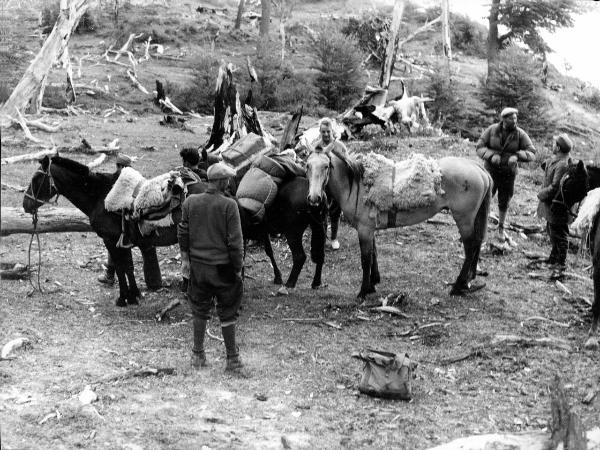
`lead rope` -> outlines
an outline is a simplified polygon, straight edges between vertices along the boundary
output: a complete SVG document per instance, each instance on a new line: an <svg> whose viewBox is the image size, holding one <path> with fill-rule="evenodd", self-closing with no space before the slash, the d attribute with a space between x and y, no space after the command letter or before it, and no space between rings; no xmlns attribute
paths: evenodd
<svg viewBox="0 0 600 450"><path fill-rule="evenodd" d="M29 279L30 284L34 290L38 290L40 293L44 293L41 287L40 279L41 265L41 246L39 236L39 234L37 230L38 216L37 210L32 214L33 232L31 235L30 241L28 249L28 267L31 271L31 252L34 236L36 237L37 241L38 253L37 276L37 288L31 279L31 276Z"/></svg>

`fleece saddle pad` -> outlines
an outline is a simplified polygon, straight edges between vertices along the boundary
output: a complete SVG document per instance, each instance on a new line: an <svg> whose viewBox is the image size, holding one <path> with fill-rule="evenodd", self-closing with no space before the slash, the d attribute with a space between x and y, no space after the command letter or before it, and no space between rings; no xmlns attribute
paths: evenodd
<svg viewBox="0 0 600 450"><path fill-rule="evenodd" d="M571 229L577 234L581 236L587 233L590 228L592 227L595 216L600 212L600 188L596 188L588 192L581 205L576 219L571 226Z"/></svg>
<svg viewBox="0 0 600 450"><path fill-rule="evenodd" d="M125 167L122 170L117 180L105 198L105 209L110 212L118 212L124 210L131 210L140 185L145 179L138 171L130 167Z"/></svg>
<svg viewBox="0 0 600 450"><path fill-rule="evenodd" d="M365 188L365 194L364 199L366 203L374 206L380 211L398 210L405 211L429 206L435 201L436 197L444 193L441 187L442 176L439 164L435 160L428 158L421 154L412 154L408 160L397 162L370 151L363 159L364 172L363 181Z"/></svg>

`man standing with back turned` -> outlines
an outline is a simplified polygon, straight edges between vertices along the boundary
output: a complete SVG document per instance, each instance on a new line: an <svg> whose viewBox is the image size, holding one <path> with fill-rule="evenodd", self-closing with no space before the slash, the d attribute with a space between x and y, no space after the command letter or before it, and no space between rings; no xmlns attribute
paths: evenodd
<svg viewBox="0 0 600 450"><path fill-rule="evenodd" d="M514 108L504 108L501 113L501 121L488 127L481 136L476 147L477 155L483 159L485 167L492 177L494 183L493 194L498 193L498 217L499 221L498 232L500 240L505 241L507 237L504 230L506 217L510 201L514 193L514 184L518 169L517 165L518 161L525 162L533 161L536 151L529 136L521 128L517 127L517 118L518 110Z"/></svg>
<svg viewBox="0 0 600 450"><path fill-rule="evenodd" d="M178 227L178 238L183 259L188 257L191 266L190 283L187 291L193 315L193 343L191 363L193 368L198 369L206 365L206 358L204 348L204 338L214 299L216 297L216 308L221 324L227 358L226 371L244 376L243 364L240 359L235 337L235 327L243 293L243 284L241 275L243 259L243 245L241 224L238 207L234 200L225 196L224 192L235 173L234 169L221 162L208 167L207 176L210 184L206 192L188 197L183 204L182 219Z"/></svg>

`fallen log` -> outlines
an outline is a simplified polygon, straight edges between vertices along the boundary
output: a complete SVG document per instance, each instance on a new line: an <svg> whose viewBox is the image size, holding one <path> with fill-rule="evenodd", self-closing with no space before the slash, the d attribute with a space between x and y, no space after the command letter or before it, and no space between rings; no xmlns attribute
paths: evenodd
<svg viewBox="0 0 600 450"><path fill-rule="evenodd" d="M170 303L155 314L155 317L156 321L161 322L164 318L167 313L173 309L181 304L181 303L179 299L175 299L170 302Z"/></svg>
<svg viewBox="0 0 600 450"><path fill-rule="evenodd" d="M111 375L107 375L91 383L93 385L95 385L117 381L121 381L127 379L137 377L157 376L168 375L172 375L176 372L174 368L159 368L146 367L139 369L130 369L122 373Z"/></svg>
<svg viewBox="0 0 600 450"><path fill-rule="evenodd" d="M19 279L29 279L30 273L28 266L19 263L15 264L2 262L0 265L0 279L8 279L12 280Z"/></svg>
<svg viewBox="0 0 600 450"><path fill-rule="evenodd" d="M89 223L89 218L79 210L74 208L66 208L44 207L39 210L38 222L36 232L41 233L72 232L91 232L93 231ZM33 234L33 229L32 216L24 212L21 208L7 207L1 207L1 217L0 236L6 236L14 234Z"/></svg>

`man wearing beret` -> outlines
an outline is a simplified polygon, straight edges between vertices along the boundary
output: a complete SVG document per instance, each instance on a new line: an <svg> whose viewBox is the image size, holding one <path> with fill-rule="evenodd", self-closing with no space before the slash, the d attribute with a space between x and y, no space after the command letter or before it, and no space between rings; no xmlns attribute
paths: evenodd
<svg viewBox="0 0 600 450"><path fill-rule="evenodd" d="M178 237L182 258L188 260L191 268L190 281L187 292L193 315L193 344L191 362L193 368L198 369L206 365L204 338L214 299L216 299L216 308L221 324L227 359L225 370L241 376L245 375L235 337L236 324L243 293L243 284L241 275L243 259L243 245L241 224L238 207L235 200L224 195L231 179L235 177L235 171L225 163L221 162L211 165L207 172L209 186L206 192L189 196L183 204L181 221L178 226Z"/></svg>
<svg viewBox="0 0 600 450"><path fill-rule="evenodd" d="M112 286L115 281L115 274L116 268L109 253L107 259L106 269L104 273L98 277L98 282ZM124 167L130 167L133 161L131 157L123 153L119 153L116 160L116 170L113 176L113 182L116 182L121 172Z"/></svg>
<svg viewBox="0 0 600 450"><path fill-rule="evenodd" d="M488 127L481 136L476 147L477 155L483 159L485 167L491 175L494 182L493 194L498 193L498 215L499 221L498 230L499 236L502 241L506 240L506 235L504 229L509 204L514 192L514 184L517 173L517 162L528 162L534 160L535 149L530 138L521 128L517 127L517 108L504 108L501 113L501 121Z"/></svg>
<svg viewBox="0 0 600 450"><path fill-rule="evenodd" d="M537 212L538 216L547 220L547 231L552 245L552 249L549 257L545 262L553 266L554 271L550 277L557 279L561 277L565 267L568 245L568 230L569 212L564 204L553 201L560 188L561 180L567 171L571 161L570 152L573 147L573 143L566 133L555 136L552 151L553 155L541 165L545 172L543 186L538 195L539 203Z"/></svg>

